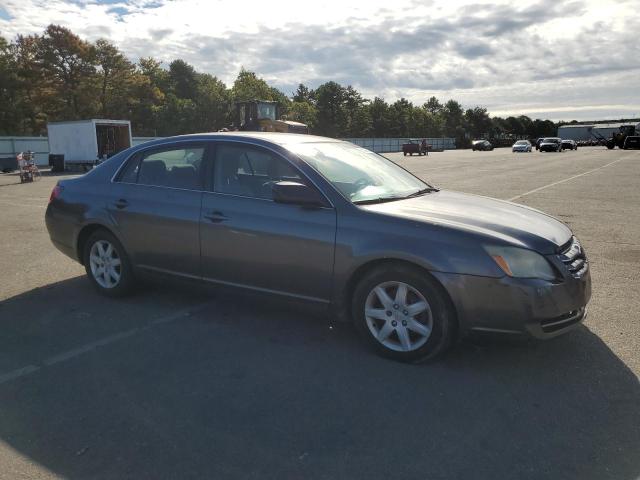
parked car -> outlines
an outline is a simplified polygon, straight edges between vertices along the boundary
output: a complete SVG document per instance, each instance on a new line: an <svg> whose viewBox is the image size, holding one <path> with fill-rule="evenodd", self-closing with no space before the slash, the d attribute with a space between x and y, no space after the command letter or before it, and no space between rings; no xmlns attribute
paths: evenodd
<svg viewBox="0 0 640 480"><path fill-rule="evenodd" d="M569 139L562 139L561 144L562 150L570 149L571 150L577 150L578 146L576 141Z"/></svg>
<svg viewBox="0 0 640 480"><path fill-rule="evenodd" d="M404 157L408 154L413 155L415 152L419 155L428 155L428 145L425 140L411 139L408 142L402 145L402 150Z"/></svg>
<svg viewBox="0 0 640 480"><path fill-rule="evenodd" d="M543 138L538 138L535 142L535 146L536 150L539 150L540 143L545 139Z"/></svg>
<svg viewBox="0 0 640 480"><path fill-rule="evenodd" d="M531 143L527 140L519 140L514 143L512 147L512 152L530 152L532 151L532 147Z"/></svg>
<svg viewBox="0 0 640 480"><path fill-rule="evenodd" d="M640 149L640 136L628 136L625 140L623 148L626 149Z"/></svg>
<svg viewBox="0 0 640 480"><path fill-rule="evenodd" d="M540 142L539 149L542 152L562 152L562 140L557 137L547 137Z"/></svg>
<svg viewBox="0 0 640 480"><path fill-rule="evenodd" d="M568 331L583 320L591 293L589 264L579 241L565 224L541 212L522 205L435 188L384 157L347 142L316 136L255 132L179 136L148 142L121 152L81 177L60 180L51 193L45 221L53 244L65 254L83 264L90 281L100 294L116 297L130 292L141 275L171 276L311 301L328 308L336 318L353 321L364 338L382 354L411 363L440 355L459 335L493 332L525 337L548 338Z"/></svg>
<svg viewBox="0 0 640 480"><path fill-rule="evenodd" d="M490 151L494 149L493 145L488 141L486 140L474 140L472 143L472 150L474 151L478 150L479 151Z"/></svg>

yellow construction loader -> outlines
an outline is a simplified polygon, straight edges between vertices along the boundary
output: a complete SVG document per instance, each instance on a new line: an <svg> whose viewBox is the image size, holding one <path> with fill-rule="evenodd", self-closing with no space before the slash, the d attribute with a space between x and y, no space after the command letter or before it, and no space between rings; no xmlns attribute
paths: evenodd
<svg viewBox="0 0 640 480"><path fill-rule="evenodd" d="M255 131L274 132L295 133L308 134L309 130L307 124L282 119L278 119L278 109L277 102L252 100L253 101L236 102L236 112L234 125L232 129L243 131Z"/></svg>

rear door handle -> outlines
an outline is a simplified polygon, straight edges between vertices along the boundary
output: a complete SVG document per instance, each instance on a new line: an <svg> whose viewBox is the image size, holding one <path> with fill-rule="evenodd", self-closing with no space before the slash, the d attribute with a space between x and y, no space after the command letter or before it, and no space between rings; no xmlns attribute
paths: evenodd
<svg viewBox="0 0 640 480"><path fill-rule="evenodd" d="M119 209L123 209L127 207L129 204L127 200L125 199L119 199L114 203L115 207Z"/></svg>
<svg viewBox="0 0 640 480"><path fill-rule="evenodd" d="M225 221L228 220L228 216L227 218L222 212L217 211L213 211L208 213L204 215L204 217L213 223L220 223Z"/></svg>

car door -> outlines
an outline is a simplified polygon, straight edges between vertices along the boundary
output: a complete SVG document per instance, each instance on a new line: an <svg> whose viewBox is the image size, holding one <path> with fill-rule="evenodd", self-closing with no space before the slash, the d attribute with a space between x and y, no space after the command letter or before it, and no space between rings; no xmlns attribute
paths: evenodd
<svg viewBox="0 0 640 480"><path fill-rule="evenodd" d="M327 302L331 293L336 227L336 211L328 202L326 207L307 208L295 205L277 203L272 200L271 187L273 183L282 180L291 180L312 185L307 178L285 158L271 150L245 142L216 142L213 166L210 170L209 187L203 196L200 234L203 278L209 281L249 287L260 290L272 291Z"/></svg>
<svg viewBox="0 0 640 480"><path fill-rule="evenodd" d="M204 170L208 153L207 144L202 142L180 142L147 149L137 154L127 162L114 181L111 202L107 207L118 228L121 239L135 266L139 268L191 277L200 277L200 213L203 190Z"/></svg>

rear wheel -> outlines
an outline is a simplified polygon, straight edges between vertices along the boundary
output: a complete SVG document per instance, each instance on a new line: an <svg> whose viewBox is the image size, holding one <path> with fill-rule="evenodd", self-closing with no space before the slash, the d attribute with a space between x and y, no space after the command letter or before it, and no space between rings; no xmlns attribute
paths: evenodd
<svg viewBox="0 0 640 480"><path fill-rule="evenodd" d="M371 346L380 354L398 361L415 363L434 358L445 352L450 345L453 337L455 321L454 316L440 287L422 271L401 265L393 265L374 269L360 281L354 293L352 304L352 313L355 324L360 333Z"/></svg>
<svg viewBox="0 0 640 480"><path fill-rule="evenodd" d="M125 251L121 244L112 234L105 230L98 230L91 235L85 244L84 253L84 263L86 272L94 287L102 294L113 297L126 295L133 290L134 281L133 272Z"/></svg>

